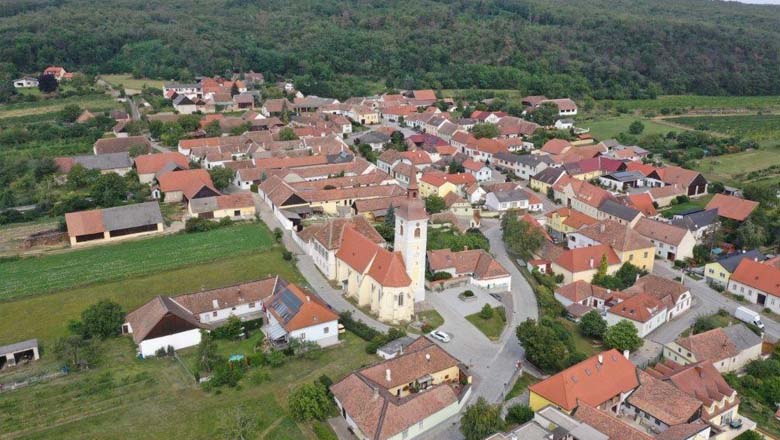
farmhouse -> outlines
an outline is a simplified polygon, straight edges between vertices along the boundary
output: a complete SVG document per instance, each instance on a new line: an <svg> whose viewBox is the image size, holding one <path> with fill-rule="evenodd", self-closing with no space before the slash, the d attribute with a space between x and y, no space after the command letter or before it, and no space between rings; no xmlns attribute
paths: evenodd
<svg viewBox="0 0 780 440"><path fill-rule="evenodd" d="M256 211L254 199L250 193L234 193L236 194L214 196L190 199L188 203L188 213L193 217L211 219L216 219L229 218L233 220L246 220L254 218Z"/></svg>
<svg viewBox="0 0 780 440"><path fill-rule="evenodd" d="M97 170L104 174L112 172L123 176L132 169L132 160L127 152L119 152L117 153L110 153L94 155L83 155L68 157L59 157L54 159L59 171L66 174L77 164L88 170Z"/></svg>
<svg viewBox="0 0 780 440"><path fill-rule="evenodd" d="M218 196L220 193L214 186L208 171L201 169L194 169L192 170L187 170L168 172L158 176L156 179L159 185L156 191L163 196L166 203L187 202L190 200L198 198Z"/></svg>
<svg viewBox="0 0 780 440"><path fill-rule="evenodd" d="M596 244L605 244L611 246L615 251L620 259L621 263L630 263L642 269L651 271L654 264L654 246L649 240L627 226L611 220L605 220L597 223L581 227L579 230L568 233L567 243L570 249L589 246Z"/></svg>
<svg viewBox="0 0 780 440"><path fill-rule="evenodd" d="M126 136L128 137L106 138L98 139L93 146L93 153L96 155L111 153L129 152L134 148L138 150L138 153L148 153L151 149L151 142L144 136Z"/></svg>
<svg viewBox="0 0 780 440"><path fill-rule="evenodd" d="M267 322L264 330L270 340L278 344L285 344L295 339L316 343L322 347L330 346L338 343L338 315L319 297L277 277L277 282L271 297L266 300L264 309Z"/></svg>
<svg viewBox="0 0 780 440"><path fill-rule="evenodd" d="M133 237L163 231L163 218L157 201L141 203L96 210L75 212L64 214L71 246L75 246L87 243L104 242Z"/></svg>
<svg viewBox="0 0 780 440"><path fill-rule="evenodd" d="M482 249L466 250L458 252L454 252L448 249L427 251L428 266L431 272L447 272L455 279L464 279L470 284L494 291L511 291L511 276L508 271L489 254Z"/></svg>
<svg viewBox="0 0 780 440"><path fill-rule="evenodd" d="M645 218L641 218L636 224L634 229L653 243L656 250L656 256L662 258L670 260L684 260L688 258L693 258L693 248L696 243L692 233L687 229L658 221Z"/></svg>
<svg viewBox="0 0 780 440"><path fill-rule="evenodd" d="M607 312L605 318L609 326L615 325L621 321L626 320L632 323L637 329L639 337L644 337L662 325L667 321L667 308L664 303L652 295L643 292L630 297L610 308Z"/></svg>
<svg viewBox="0 0 780 440"><path fill-rule="evenodd" d="M166 153L148 154L140 155L135 158L135 168L141 183L150 183L159 175L166 172L184 170L189 169L189 161L185 156L177 152L164 152Z"/></svg>
<svg viewBox="0 0 780 440"><path fill-rule="evenodd" d="M170 347L175 350L195 346L201 342L201 329L208 330L211 326L200 323L191 312L169 297L158 296L134 311L128 314L122 328L123 333L131 334L134 341L138 346L138 350L142 356L147 357L153 356L161 349L165 350Z"/></svg>
<svg viewBox="0 0 780 440"><path fill-rule="evenodd" d="M664 346L663 357L679 364L684 365L707 361L711 362L716 369L722 373L735 372L740 370L751 361L761 358L762 352L762 338L754 333L743 324L739 323L723 328L717 328L701 333L681 338L669 343Z"/></svg>

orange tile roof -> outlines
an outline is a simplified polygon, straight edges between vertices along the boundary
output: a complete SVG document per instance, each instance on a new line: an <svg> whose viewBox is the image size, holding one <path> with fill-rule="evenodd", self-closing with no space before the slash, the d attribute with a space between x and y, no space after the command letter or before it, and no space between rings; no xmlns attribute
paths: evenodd
<svg viewBox="0 0 780 440"><path fill-rule="evenodd" d="M638 232L616 221L610 220L603 220L599 222L582 228L577 232L601 244L605 244L609 245L614 249L621 252L652 248L654 247L653 243Z"/></svg>
<svg viewBox="0 0 780 440"><path fill-rule="evenodd" d="M614 250L609 245L597 245L586 247L566 250L562 252L558 258L554 259L555 263L567 270L574 273L599 268L602 257L606 256L608 266L620 264L620 260Z"/></svg>
<svg viewBox="0 0 780 440"><path fill-rule="evenodd" d="M486 166L484 163L475 161L471 159L467 159L462 162L462 164L465 169L477 172L481 170L482 168Z"/></svg>
<svg viewBox="0 0 780 440"><path fill-rule="evenodd" d="M745 221L753 211L759 206L758 202L753 201L729 195L721 194L716 194L705 207L706 210L717 209L719 216L738 221Z"/></svg>
<svg viewBox="0 0 780 440"><path fill-rule="evenodd" d="M572 411L581 402L594 406L598 406L616 396L634 389L639 385L636 372L636 367L617 350L613 349L591 357L548 378L529 387L530 391L542 397L567 411Z"/></svg>
<svg viewBox="0 0 780 440"><path fill-rule="evenodd" d="M627 196L627 201L628 199L630 205L641 212L646 216L651 217L657 215L657 211L653 204L653 199L649 193L641 193L637 194L631 194Z"/></svg>
<svg viewBox="0 0 780 440"><path fill-rule="evenodd" d="M407 151L400 153L400 156L410 161L414 165L432 164L432 161L430 156L426 151L422 150L413 150L411 151Z"/></svg>
<svg viewBox="0 0 780 440"><path fill-rule="evenodd" d="M430 89L425 89L427 90L414 90L413 93L414 99L423 100L435 100L437 99L434 91Z"/></svg>
<svg viewBox="0 0 780 440"><path fill-rule="evenodd" d="M317 296L309 292L304 292L301 288L296 285L291 283L286 285L283 289L277 289L273 296L265 300L266 304L271 304L275 300L279 299L279 296L285 289L299 299L301 303L297 311L290 319L285 321L282 316L279 316L274 307L268 306L266 307L282 325L287 332L303 329L316 325L333 321L338 320L338 315L330 309L324 301Z"/></svg>
<svg viewBox="0 0 780 440"><path fill-rule="evenodd" d="M696 171L687 169L677 166L668 166L655 169L655 173L660 177L663 182L671 184L678 184L687 188L700 173Z"/></svg>
<svg viewBox="0 0 780 440"><path fill-rule="evenodd" d="M559 139L555 138L549 140L542 146L541 151L552 155L560 155L569 150L572 146L570 142L563 139Z"/></svg>
<svg viewBox="0 0 780 440"><path fill-rule="evenodd" d="M744 258L739 264L730 279L734 281L754 288L780 298L780 269L772 265L759 263L749 258Z"/></svg>
<svg viewBox="0 0 780 440"><path fill-rule="evenodd" d="M65 219L67 226L68 233L71 237L85 235L101 233L105 232L105 226L103 220L103 214L102 210L98 209L96 210L84 211L68 213L65 214Z"/></svg>
<svg viewBox="0 0 780 440"><path fill-rule="evenodd" d="M661 313L665 313L667 307L658 299L647 293L643 292L630 297L610 308L608 312L621 317L634 321L644 323L650 320Z"/></svg>
<svg viewBox="0 0 780 440"><path fill-rule="evenodd" d="M600 286L594 285L583 280L579 280L572 283L567 284L559 288L556 292L557 293L573 302L580 302L588 298L592 297L604 300L606 301L612 297L614 292Z"/></svg>
<svg viewBox="0 0 780 440"><path fill-rule="evenodd" d="M476 183L476 179L472 174L468 173L447 174L437 171L430 172L426 172L421 176L420 181L430 184L436 187L439 187L443 185L447 182L449 182L456 186L465 185Z"/></svg>
<svg viewBox="0 0 780 440"><path fill-rule="evenodd" d="M647 176L655 171L655 167L649 164L645 164L641 162L637 161L626 162L626 171L640 171L643 175Z"/></svg>
<svg viewBox="0 0 780 440"><path fill-rule="evenodd" d="M713 362L738 355L738 349L721 327L704 332L679 339L674 342L693 353L697 361L711 360Z"/></svg>
<svg viewBox="0 0 780 440"><path fill-rule="evenodd" d="M217 207L220 209L231 209L251 207L255 207L255 203L251 193L237 193L233 194L216 196Z"/></svg>
<svg viewBox="0 0 780 440"><path fill-rule="evenodd" d="M342 239L341 246L336 254L336 258L341 260L360 273L364 273L379 250L379 246L368 238L363 235L350 225L346 225L342 233Z"/></svg>
<svg viewBox="0 0 780 440"><path fill-rule="evenodd" d="M581 404L574 413L574 417L584 423L590 426L610 439L629 440L651 440L654 438L632 426L608 412L595 408L596 405Z"/></svg>
<svg viewBox="0 0 780 440"><path fill-rule="evenodd" d="M646 237L654 240L669 244L679 245L682 241L690 232L685 228L642 217L635 225L634 230Z"/></svg>
<svg viewBox="0 0 780 440"><path fill-rule="evenodd" d="M407 272L401 252L392 252L383 248L379 248L372 262L368 274L384 287L407 287L411 285L411 280Z"/></svg>
<svg viewBox="0 0 780 440"><path fill-rule="evenodd" d="M184 191L193 185L197 185L213 187L213 183L209 174L205 169L195 169L191 170L183 170L166 173L158 177L161 192L178 191Z"/></svg>
<svg viewBox="0 0 780 440"><path fill-rule="evenodd" d="M135 159L135 165L138 174L154 174L161 170L169 163L173 163L180 168L185 169L189 169L189 161L185 156L177 152L164 152L166 153L149 154L137 156Z"/></svg>
<svg viewBox="0 0 780 440"><path fill-rule="evenodd" d="M481 249L467 250L454 252L449 249L427 251L428 264L431 270L435 272L453 268L458 276L465 275L472 275L478 279L490 279L510 276L504 267L485 251Z"/></svg>

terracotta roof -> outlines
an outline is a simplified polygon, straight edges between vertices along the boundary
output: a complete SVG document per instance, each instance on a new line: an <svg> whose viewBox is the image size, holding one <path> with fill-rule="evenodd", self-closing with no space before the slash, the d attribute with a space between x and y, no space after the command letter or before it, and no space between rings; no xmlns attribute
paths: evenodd
<svg viewBox="0 0 780 440"><path fill-rule="evenodd" d="M692 353L697 361L702 361L706 360L717 361L738 355L738 351L736 346L729 338L722 328L717 328L705 332L678 339L675 342Z"/></svg>
<svg viewBox="0 0 780 440"><path fill-rule="evenodd" d="M310 292L305 292L296 285L280 279L274 287L273 295L265 299L266 308L287 332L290 332L333 321L338 320L338 315L330 309L324 301L316 295Z"/></svg>
<svg viewBox="0 0 780 440"><path fill-rule="evenodd" d="M386 197L400 195L404 193L404 189L397 185L375 185L373 186L365 186L350 188L325 189L309 191L301 191L299 195L309 202L319 202L339 200L355 200L365 198Z"/></svg>
<svg viewBox="0 0 780 440"><path fill-rule="evenodd" d="M180 319L190 326L190 329L201 328L209 328L198 321L191 312L169 297L157 296L142 306L127 315L125 321L129 323L132 329L132 333L133 339L137 344L143 341L166 315L172 315Z"/></svg>
<svg viewBox="0 0 780 440"><path fill-rule="evenodd" d="M456 204L467 204L470 206L469 202L468 202L456 193L454 192L449 192L443 197L445 205L445 207L449 208Z"/></svg>
<svg viewBox="0 0 780 440"><path fill-rule="evenodd" d="M573 302L578 303L588 298L594 297L606 301L613 297L613 295L617 293L603 287L591 284L583 280L579 280L560 287L556 292L557 293Z"/></svg>
<svg viewBox="0 0 780 440"><path fill-rule="evenodd" d="M654 187L649 189L648 192L653 198L655 200L661 198L663 198L681 195L685 195L687 192L685 188L679 185L673 184L675 185L668 185L661 187Z"/></svg>
<svg viewBox="0 0 780 440"><path fill-rule="evenodd" d="M691 397L667 382L662 381L642 371L638 371L640 385L627 399L628 403L645 412L669 426L687 423L698 418L698 414L701 407L701 402Z"/></svg>
<svg viewBox="0 0 780 440"><path fill-rule="evenodd" d="M360 273L365 273L370 264L379 250L379 246L350 225L347 225L343 228L341 246L336 254L336 258L342 261Z"/></svg>
<svg viewBox="0 0 780 440"><path fill-rule="evenodd" d="M705 209L717 209L719 216L739 221L745 221L750 215L759 205L759 203L754 201L744 199L728 195L720 194L716 194L705 207Z"/></svg>
<svg viewBox="0 0 780 440"><path fill-rule="evenodd" d="M407 287L411 284L411 280L407 272L401 252L392 252L380 247L371 264L368 274L384 287Z"/></svg>
<svg viewBox="0 0 780 440"><path fill-rule="evenodd" d="M780 269L770 264L764 264L745 257L739 264L731 276L731 280L741 283L780 298Z"/></svg>
<svg viewBox="0 0 780 440"><path fill-rule="evenodd" d="M658 214L653 204L653 199L649 193L640 193L638 194L630 194L625 198L631 206L643 213L645 216L652 217Z"/></svg>
<svg viewBox="0 0 780 440"><path fill-rule="evenodd" d="M655 171L655 167L649 164L645 164L641 162L637 161L626 162L626 171L640 171L643 175L647 176Z"/></svg>
<svg viewBox="0 0 780 440"><path fill-rule="evenodd" d="M607 312L633 321L644 323L650 320L661 313L665 313L667 307L657 298L647 293L643 292L630 297L610 308Z"/></svg>
<svg viewBox="0 0 780 440"><path fill-rule="evenodd" d="M630 287L624 290L627 293L634 294L643 292L648 294L663 302L669 308L673 308L679 300L679 297L690 290L680 282L668 279L652 274L648 274L641 277Z"/></svg>
<svg viewBox="0 0 780 440"><path fill-rule="evenodd" d="M410 161L414 166L418 165L431 164L432 160L427 152L423 150L414 150L412 151L407 151L400 153L400 156Z"/></svg>
<svg viewBox="0 0 780 440"><path fill-rule="evenodd" d="M636 373L636 367L617 350L613 349L591 357L548 378L529 387L530 391L539 395L558 406L567 411L571 411L581 403L597 406L621 393L625 393L636 388L639 384Z"/></svg>
<svg viewBox="0 0 780 440"><path fill-rule="evenodd" d="M655 247L649 240L627 226L612 220L604 220L582 228L577 232L601 244L607 244L617 251L624 252Z"/></svg>
<svg viewBox="0 0 780 440"><path fill-rule="evenodd" d="M598 220L579 211L568 208L559 208L558 210L546 213L546 216L552 218L554 214L566 219L561 222L565 225L575 229L579 229L584 226L593 224L598 222Z"/></svg>
<svg viewBox="0 0 780 440"><path fill-rule="evenodd" d="M566 140L554 138L549 140L542 146L541 151L553 155L560 155L569 150L572 146L570 142Z"/></svg>
<svg viewBox="0 0 780 440"><path fill-rule="evenodd" d="M399 206L408 197L405 195L401 195L397 196L383 197L368 199L364 199L355 201L354 205L357 212L359 214L370 212L372 214L381 216L385 215L387 210L391 205L395 208Z"/></svg>
<svg viewBox="0 0 780 440"><path fill-rule="evenodd" d="M655 436L655 440L688 440L695 437L695 435L705 430L710 428L710 426L701 421L696 422L671 426L666 430Z"/></svg>
<svg viewBox="0 0 780 440"><path fill-rule="evenodd" d="M650 239L670 244L679 245L686 236L691 233L687 229L643 217L639 219L634 228L637 232Z"/></svg>
<svg viewBox="0 0 780 440"><path fill-rule="evenodd" d="M479 171L486 166L484 163L475 161L471 159L468 159L464 161L463 160L462 164L465 169L477 172Z"/></svg>
<svg viewBox="0 0 780 440"><path fill-rule="evenodd" d="M669 166L655 169L655 172L663 182L671 184L678 184L687 188L700 174L699 172L682 168L678 166Z"/></svg>
<svg viewBox="0 0 780 440"><path fill-rule="evenodd" d="M184 169L189 169L189 161L185 156L177 152L166 152L164 153L150 154L140 155L135 158L135 166L138 174L154 174L163 169L167 164L172 163L178 167Z"/></svg>
<svg viewBox="0 0 780 440"><path fill-rule="evenodd" d="M419 180L439 188L447 182L449 182L457 186L476 183L476 179L472 174L468 173L447 174L439 171L431 171L424 173Z"/></svg>
<svg viewBox="0 0 780 440"><path fill-rule="evenodd" d="M65 215L65 219L67 226L68 233L71 237L85 235L95 234L104 232L106 228L103 222L103 215L102 210L95 210L67 213Z"/></svg>
<svg viewBox="0 0 780 440"><path fill-rule="evenodd" d="M142 147L144 153L148 152L151 148L151 144L145 136L126 136L128 137L108 138L102 138L97 140L93 146L95 154L100 154L124 152L129 152L134 146Z"/></svg>
<svg viewBox="0 0 780 440"><path fill-rule="evenodd" d="M157 177L161 192L178 191L185 191L193 185L204 185L213 188L213 183L207 170L203 169L194 169L190 170L183 170L166 173Z"/></svg>
<svg viewBox="0 0 780 440"><path fill-rule="evenodd" d="M413 91L413 95L414 99L421 100L433 100L435 101L437 99L434 91L430 89L425 89L427 90L415 90Z"/></svg>
<svg viewBox="0 0 780 440"><path fill-rule="evenodd" d="M467 275L472 275L479 280L506 277L510 275L505 268L489 254L485 251L481 249L467 250L456 252L446 249L432 250L427 252L428 263L431 270L435 272L453 268L458 276Z"/></svg>
<svg viewBox="0 0 780 440"><path fill-rule="evenodd" d="M494 139L485 138L481 138L469 144L470 147L486 153L495 154L508 151L507 146L498 141Z"/></svg>
<svg viewBox="0 0 780 440"><path fill-rule="evenodd" d="M172 299L195 315L232 307L242 304L253 302L261 302L272 295L274 287L277 283L278 277L271 277L260 280L247 282L230 286L176 296ZM258 311L262 307L258 304Z"/></svg>
<svg viewBox="0 0 780 440"><path fill-rule="evenodd" d="M676 387L690 396L704 403L703 411L705 418L709 419L730 409L739 404L739 399L734 397L734 403L721 406L715 405L714 412L710 412L706 409L715 402L721 402L727 397L736 396L736 391L732 389L710 361L704 361L683 366L668 360L645 371L655 378L671 382Z"/></svg>
<svg viewBox="0 0 780 440"><path fill-rule="evenodd" d="M652 440L653 437L637 429L607 412L598 409L586 403L580 405L574 413L574 417L592 427L598 431L606 435L611 439L630 440Z"/></svg>
<svg viewBox="0 0 780 440"><path fill-rule="evenodd" d="M567 270L574 273L594 269L598 269L603 256L607 256L607 264L611 266L620 264L620 260L614 251L609 245L599 245L565 250L556 258L550 259L557 264Z"/></svg>
<svg viewBox="0 0 780 440"><path fill-rule="evenodd" d="M331 220L327 222L306 227L299 235L303 234L307 234L313 239L317 240L325 249L332 250L338 250L342 245L343 236L345 228L349 226L356 229L363 236L378 244L384 244L385 241L372 225L362 216L358 216L351 218L342 218Z"/></svg>

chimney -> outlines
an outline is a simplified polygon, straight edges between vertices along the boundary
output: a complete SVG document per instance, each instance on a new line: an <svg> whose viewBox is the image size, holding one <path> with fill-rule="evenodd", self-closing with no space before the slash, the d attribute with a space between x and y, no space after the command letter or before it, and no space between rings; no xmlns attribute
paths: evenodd
<svg viewBox="0 0 780 440"><path fill-rule="evenodd" d="M388 367L388 369L386 369L386 380L387 382L391 382L391 371Z"/></svg>
<svg viewBox="0 0 780 440"><path fill-rule="evenodd" d="M600 232L604 233L606 228L605 225L605 223L601 223L600 226Z"/></svg>
<svg viewBox="0 0 780 440"><path fill-rule="evenodd" d="M589 260L589 266L591 269L595 267L594 266L595 262L593 257L592 256Z"/></svg>
<svg viewBox="0 0 780 440"><path fill-rule="evenodd" d="M599 354L598 357L598 362L599 364L603 364L603 354Z"/></svg>
<svg viewBox="0 0 780 440"><path fill-rule="evenodd" d="M426 361L430 362L431 357L429 353L425 353L427 354L425 355Z"/></svg>
<svg viewBox="0 0 780 440"><path fill-rule="evenodd" d="M627 359L629 359L629 354L630 354L629 350L624 350L623 352L623 356Z"/></svg>

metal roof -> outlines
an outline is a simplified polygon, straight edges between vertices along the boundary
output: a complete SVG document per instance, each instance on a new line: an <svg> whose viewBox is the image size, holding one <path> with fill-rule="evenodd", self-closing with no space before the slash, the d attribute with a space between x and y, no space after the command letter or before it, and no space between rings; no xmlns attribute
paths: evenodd
<svg viewBox="0 0 780 440"><path fill-rule="evenodd" d="M158 202L155 201L103 209L102 212L105 229L109 231L162 223L163 219Z"/></svg>
<svg viewBox="0 0 780 440"><path fill-rule="evenodd" d="M4 346L0 346L0 355L12 353L27 350L38 347L38 342L36 338L27 340Z"/></svg>

